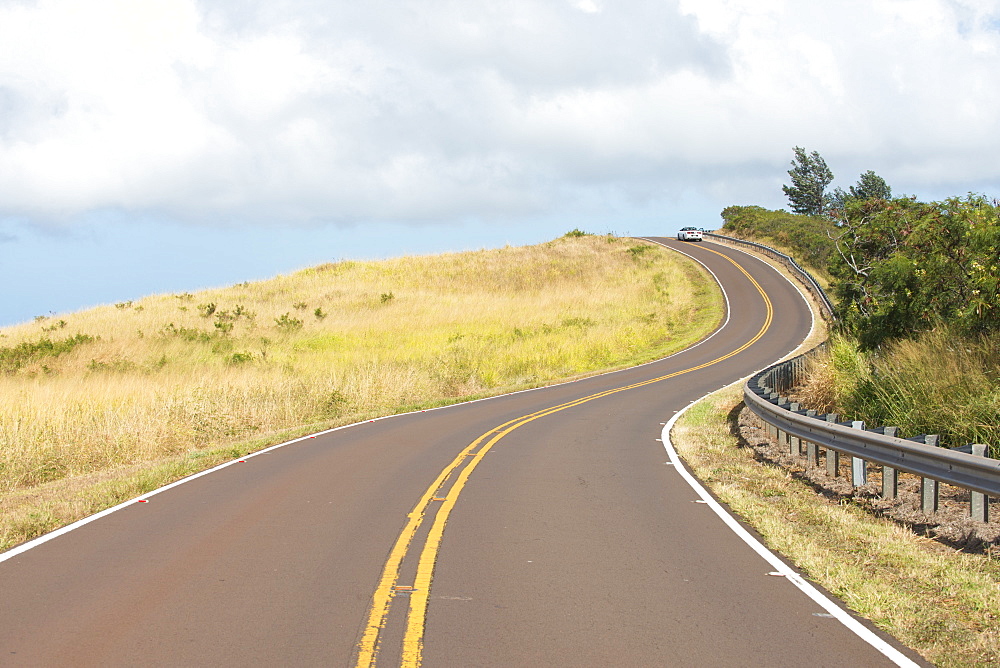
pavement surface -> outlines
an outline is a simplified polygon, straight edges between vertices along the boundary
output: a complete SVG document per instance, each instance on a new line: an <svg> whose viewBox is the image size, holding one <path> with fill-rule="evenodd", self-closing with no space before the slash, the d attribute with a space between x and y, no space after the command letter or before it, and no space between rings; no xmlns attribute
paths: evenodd
<svg viewBox="0 0 1000 668"><path fill-rule="evenodd" d="M749 255L718 244L659 241L703 262L718 278L729 299L728 320L714 335L691 349L652 364L532 391L354 425L288 444L157 493L0 562L0 665L7 666L397 666L874 666L894 664L781 577L718 519L670 464L660 441L662 425L691 402L765 366L793 350L810 332L811 314L800 293L771 267Z"/></svg>

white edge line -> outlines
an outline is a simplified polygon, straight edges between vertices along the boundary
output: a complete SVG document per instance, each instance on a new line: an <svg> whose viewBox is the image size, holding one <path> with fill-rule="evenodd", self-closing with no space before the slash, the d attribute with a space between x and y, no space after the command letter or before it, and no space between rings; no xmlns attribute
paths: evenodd
<svg viewBox="0 0 1000 668"><path fill-rule="evenodd" d="M661 439L668 456L675 469L700 497L740 539L774 568L775 572L782 575L821 607L864 641L899 666L919 666L917 664L881 638L844 610L803 578L745 529L707 490L688 470L677 453L670 439L670 432L675 422L694 404L711 396L712 392L686 407L674 415L662 428ZM745 381L739 380L728 387Z"/></svg>

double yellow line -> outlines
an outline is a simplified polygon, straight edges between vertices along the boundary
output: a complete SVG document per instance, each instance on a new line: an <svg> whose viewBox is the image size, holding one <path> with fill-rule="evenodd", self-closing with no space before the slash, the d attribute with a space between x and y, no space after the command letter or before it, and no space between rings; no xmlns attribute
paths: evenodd
<svg viewBox="0 0 1000 668"><path fill-rule="evenodd" d="M512 431L537 419L610 395L656 383L720 363L744 351L761 338L770 327L773 317L772 303L759 283L741 266L728 256L711 250L736 266L756 288L765 302L766 318L760 330L742 346L718 358L700 365L636 383L596 393L510 420L486 432L461 451L431 484L408 516L408 520L389 555L373 597L367 623L358 647L357 668L374 668L377 659L379 636L386 622L392 600L398 590L409 593L409 608L403 640L400 665L405 668L416 668L421 665L425 622L434 568L445 526L461 492L472 473L493 446ZM400 568L414 537L422 525L432 503L440 503L420 554L413 586L398 587ZM458 474L445 496L439 497L440 490L457 470Z"/></svg>

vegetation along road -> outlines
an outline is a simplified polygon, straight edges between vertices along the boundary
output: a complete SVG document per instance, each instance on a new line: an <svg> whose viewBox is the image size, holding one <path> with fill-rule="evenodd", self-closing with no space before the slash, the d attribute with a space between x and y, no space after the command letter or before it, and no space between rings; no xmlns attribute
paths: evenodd
<svg viewBox="0 0 1000 668"><path fill-rule="evenodd" d="M7 553L0 565L0 645L3 665L298 665L417 666L891 665L901 657L865 641L782 576L724 524L669 461L660 438L664 423L690 402L786 355L810 333L811 313L797 289L766 264L739 251L709 243L695 245L656 240L696 258L714 273L727 294L728 316L714 335L682 353L642 366L536 390L351 425L267 450L137 500L51 540Z"/></svg>

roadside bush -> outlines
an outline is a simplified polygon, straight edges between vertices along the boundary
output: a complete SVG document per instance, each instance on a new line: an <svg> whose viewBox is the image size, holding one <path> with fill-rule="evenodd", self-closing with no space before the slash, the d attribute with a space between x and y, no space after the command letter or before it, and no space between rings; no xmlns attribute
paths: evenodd
<svg viewBox="0 0 1000 668"><path fill-rule="evenodd" d="M24 342L16 346L0 348L0 371L7 373L13 373L28 364L49 357L55 357L69 352L79 345L95 341L94 337L82 333L60 341L54 341L46 336L34 342Z"/></svg>
<svg viewBox="0 0 1000 668"><path fill-rule="evenodd" d="M766 244L786 247L799 262L810 266L825 271L833 256L834 246L832 239L837 229L835 222L826 217L794 214L783 210L770 210L757 206L729 206L721 212L724 223L722 230L735 236L752 238Z"/></svg>
<svg viewBox="0 0 1000 668"><path fill-rule="evenodd" d="M238 365L253 361L253 354L248 352L236 352L227 357L226 362L231 365Z"/></svg>
<svg viewBox="0 0 1000 668"><path fill-rule="evenodd" d="M286 313L275 319L276 326L283 331L290 332L301 329L303 325L303 320L291 317L289 313Z"/></svg>
<svg viewBox="0 0 1000 668"><path fill-rule="evenodd" d="M1000 331L1000 206L980 196L971 196L926 203L910 198L850 202L845 210L845 222L836 240L836 253L831 270L837 280L835 290L844 327L869 351L893 339L909 338L945 326L958 336L974 336Z"/></svg>
<svg viewBox="0 0 1000 668"><path fill-rule="evenodd" d="M962 337L946 327L909 339L903 339L887 344L877 351L864 351L856 339L839 335L832 337L827 355L814 363L810 381L803 390L802 397L809 407L840 413L873 425L896 425L905 437L925 433L940 434L943 446L954 447L971 443L989 443L996 457L1000 443L1000 335Z"/></svg>

